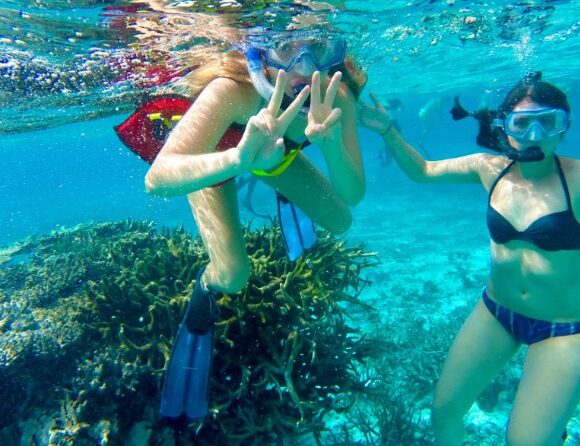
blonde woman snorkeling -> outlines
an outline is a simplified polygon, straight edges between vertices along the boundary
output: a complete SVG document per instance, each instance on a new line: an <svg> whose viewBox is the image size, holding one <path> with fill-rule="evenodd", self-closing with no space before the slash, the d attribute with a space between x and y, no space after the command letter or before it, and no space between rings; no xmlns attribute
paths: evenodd
<svg viewBox="0 0 580 446"><path fill-rule="evenodd" d="M364 198L365 182L356 128L356 100L364 81L364 75L357 72L345 57L346 43L340 35L322 30L275 32L258 32L251 34L244 48L213 56L201 67L189 75L190 95L196 99L180 120L155 158L145 179L148 193L166 196L187 195L196 222L211 261L200 273L175 343L166 378L162 407L162 415L177 417L184 412L191 418L202 418L208 410L208 381L211 370L212 326L217 314L215 295L219 292L235 293L245 287L251 272L241 226L234 177L250 171L300 209L315 223L333 233L342 233L350 227L352 218L349 208ZM300 152L307 142L317 143L328 167L328 178Z"/></svg>
<svg viewBox="0 0 580 446"><path fill-rule="evenodd" d="M443 446L457 446L462 444L464 432L463 417L483 389L499 372L524 343L528 346L524 366L507 429L506 441L508 446L554 446L562 443L567 422L577 409L580 398L580 225L580 160L557 156L556 151L570 125L570 108L564 92L541 79L541 73L533 73L522 80L512 89L500 107L492 124L502 154L478 154L438 161L427 161L392 127L388 114L374 96L374 107L364 105L360 115L364 124L380 133L399 165L410 178L419 182L446 183L479 183L489 192L487 222L491 237L491 269L483 295L458 334L449 352L435 393L432 418L437 443Z"/></svg>

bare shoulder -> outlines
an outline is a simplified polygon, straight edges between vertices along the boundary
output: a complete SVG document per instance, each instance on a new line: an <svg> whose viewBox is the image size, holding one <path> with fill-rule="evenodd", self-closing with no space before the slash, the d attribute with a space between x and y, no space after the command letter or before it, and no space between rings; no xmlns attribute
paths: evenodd
<svg viewBox="0 0 580 446"><path fill-rule="evenodd" d="M580 174L580 159L573 158L569 157L559 157L559 159L563 168L565 173L570 175L571 176Z"/></svg>
<svg viewBox="0 0 580 446"><path fill-rule="evenodd" d="M486 190L489 190L494 181L509 164L509 159L502 155L498 155L485 153L479 153L471 156L475 157L474 158L473 162L477 171Z"/></svg>
<svg viewBox="0 0 580 446"><path fill-rule="evenodd" d="M244 83L228 78L221 77L217 77L207 84L203 92L220 93L226 93L231 94L237 96L248 96L251 90L253 92L253 87L249 84Z"/></svg>
<svg viewBox="0 0 580 446"><path fill-rule="evenodd" d="M174 128L164 146L160 155L172 153L193 153L208 152L214 150L220 139L233 123L245 124L252 115L256 113L260 103L257 93L253 93L253 88L249 85L224 78L218 78L213 80L203 89L187 112Z"/></svg>
<svg viewBox="0 0 580 446"><path fill-rule="evenodd" d="M220 113L229 116L233 121L240 122L246 122L253 115L257 112L262 100L251 84L242 83L231 79L219 77L213 80L203 89L196 101L199 106L205 108L215 114Z"/></svg>

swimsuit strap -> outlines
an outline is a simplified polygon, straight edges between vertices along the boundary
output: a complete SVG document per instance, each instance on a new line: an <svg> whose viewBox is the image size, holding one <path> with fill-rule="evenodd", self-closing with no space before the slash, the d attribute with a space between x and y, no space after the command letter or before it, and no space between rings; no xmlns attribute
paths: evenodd
<svg viewBox="0 0 580 446"><path fill-rule="evenodd" d="M564 191L568 208L570 210L572 210L572 207L570 195L566 180L564 174L559 158L556 155L555 158L558 170L559 175Z"/></svg>
<svg viewBox="0 0 580 446"><path fill-rule="evenodd" d="M494 190L496 186L501 179L501 178L505 176L509 170L514 164L515 160L510 162L502 171L497 177L493 183L490 189L488 200L488 205L491 201L491 197Z"/></svg>

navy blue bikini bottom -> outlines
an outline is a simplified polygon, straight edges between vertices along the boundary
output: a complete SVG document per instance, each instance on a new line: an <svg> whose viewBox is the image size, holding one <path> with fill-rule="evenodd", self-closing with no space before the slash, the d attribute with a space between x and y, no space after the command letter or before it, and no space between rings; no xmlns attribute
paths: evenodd
<svg viewBox="0 0 580 446"><path fill-rule="evenodd" d="M552 337L571 335L580 333L580 322L570 323L564 323L552 322L530 318L519 313L513 311L492 301L484 289L483 294L483 301L488 309L509 333L519 342L529 345L546 339Z"/></svg>

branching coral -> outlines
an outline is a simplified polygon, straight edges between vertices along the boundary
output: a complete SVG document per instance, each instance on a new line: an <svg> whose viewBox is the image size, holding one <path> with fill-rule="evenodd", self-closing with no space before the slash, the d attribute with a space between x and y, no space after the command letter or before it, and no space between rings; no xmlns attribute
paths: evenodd
<svg viewBox="0 0 580 446"><path fill-rule="evenodd" d="M113 426L106 436L115 444L137 423L148 418L152 424L165 425L156 415L163 372L167 364L173 338L192 290L197 270L208 261L200 239L192 239L184 230L156 231L151 224L128 221L78 227L27 241L8 251L11 256L23 256L24 262L6 261L0 271L0 314L2 342L25 328L45 345L42 358L67 358L67 367L57 362L53 367L60 378L46 387L46 392L62 399L53 402L55 423L51 430L59 435L88 437L85 423ZM193 429L175 431L182 441L195 437L195 444L263 444L285 437L313 433L316 439L325 428L324 414L348 409L364 386L358 372L360 364L377 351L372 342L347 323L353 303L367 311L371 309L359 302L358 295L367 283L359 273L376 262L373 256L322 234L316 246L295 262L288 262L278 227L266 227L257 231L244 230L253 273L247 287L239 294L219 296L221 317L216 326L215 358L211 386L211 414ZM11 372L26 366L26 358L34 343L14 345L2 367ZM9 308L22 308L16 320ZM29 377L47 382L45 374Z"/></svg>
<svg viewBox="0 0 580 446"><path fill-rule="evenodd" d="M363 359L362 350L370 351L367 343L356 330L346 324L347 313L344 305L347 301L356 302L358 294L365 284L359 277L360 270L373 264L375 260L358 249L346 248L328 236L322 238L315 249L293 263L287 260L279 239L280 235L277 228L266 228L259 232L248 234L248 251L253 265L259 265L246 288L239 295L222 297L219 301L222 319L217 325L217 354L214 360L213 403L213 419L208 420L199 433L209 432L215 440L215 424L231 439L261 441L323 430L323 417L329 411L338 409L335 403L338 395L361 390L362 386L356 375L354 364Z"/></svg>
<svg viewBox="0 0 580 446"><path fill-rule="evenodd" d="M376 263L374 256L321 233L317 246L295 262L288 262L277 226L245 232L253 273L246 288L240 293L218 297L222 317L216 324L215 360L211 384L210 416L187 427L182 419L172 423L158 417L161 384L175 334L193 288L197 270L208 262L201 242L182 230L158 231L150 223L126 222L84 226L21 242L2 251L4 257L0 269L0 409L0 444L13 444L20 430L21 441L52 445L63 444L120 444L136 431L152 445L174 440L181 444L250 445L300 443L303 434L310 434L318 444L423 445L432 443L431 433L426 431L431 394L448 347L469 309L463 306L442 319L427 319L414 309L419 301L423 307L436 308L431 283L415 290L394 285L379 291L381 300L392 299L395 294L399 303L391 313L368 314L374 310L357 299L366 282L360 272ZM479 401L482 408L495 408L500 396L513 393L515 377L506 373L485 391ZM358 329L360 319L375 321L380 338L370 338ZM341 414L342 430L335 428L328 433L328 415Z"/></svg>

